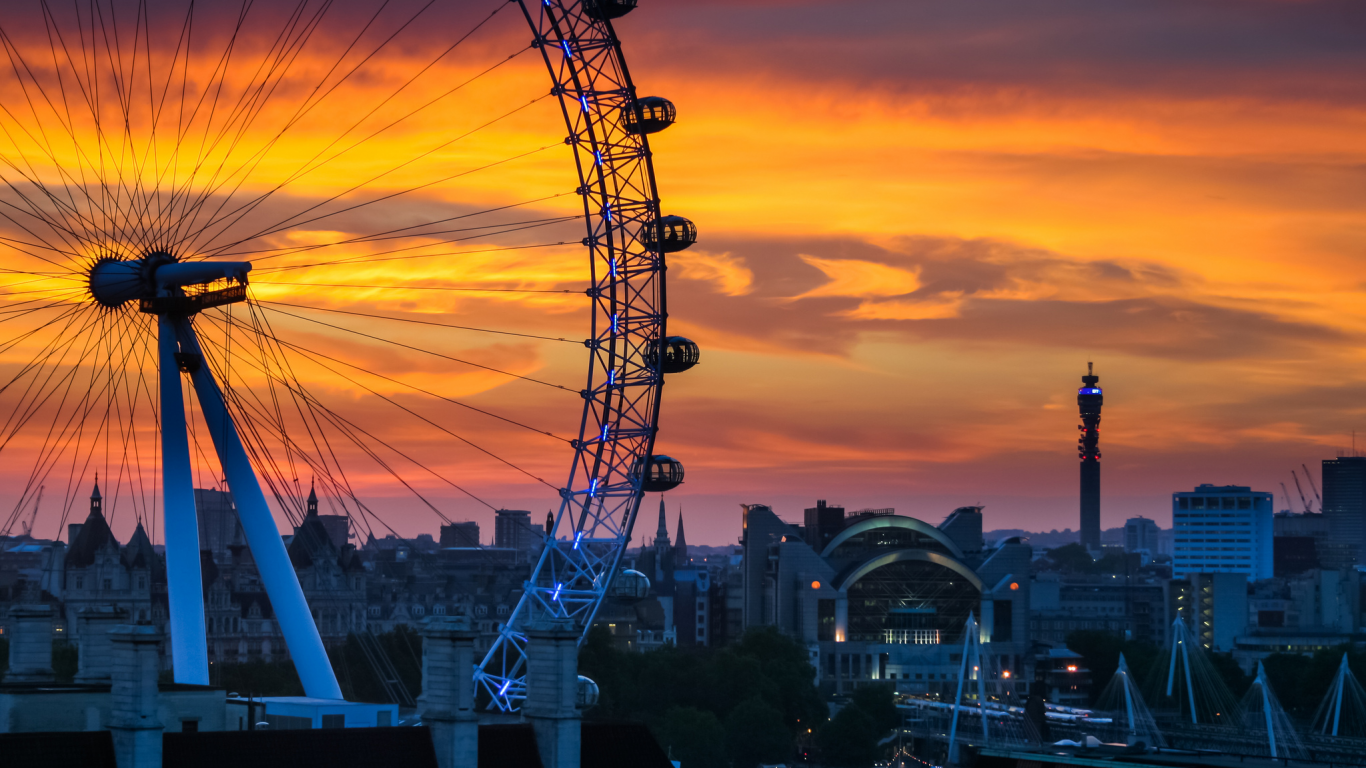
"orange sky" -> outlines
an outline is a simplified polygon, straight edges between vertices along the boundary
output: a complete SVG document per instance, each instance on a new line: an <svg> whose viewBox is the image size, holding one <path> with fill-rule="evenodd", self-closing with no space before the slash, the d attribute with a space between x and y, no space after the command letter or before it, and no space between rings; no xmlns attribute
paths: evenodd
<svg viewBox="0 0 1366 768"><path fill-rule="evenodd" d="M853 508L890 506L937 523L956 504L986 503L988 528L1076 528L1075 387L1091 359L1107 395L1102 433L1104 526L1141 513L1167 524L1168 494L1202 482L1247 484L1278 493L1291 468L1336 454L1362 420L1366 204L1366 92L1360 82L1366 13L1351 2L1173 2L1115 9L1077 0L984 3L648 2L616 24L640 91L673 99L680 122L652 142L665 210L697 221L702 242L670 261L670 328L701 343L704 363L667 385L658 448L685 461L689 480L669 496L671 522L682 504L692 543L724 543L738 536L738 503L768 502L791 520L818 497ZM295 374L340 413L493 505L546 509L554 492L453 440L456 431L558 486L569 463L564 443L473 414L414 387L572 437L578 397L451 362L452 356L577 389L584 375L581 345L318 312L322 308L579 340L586 330L583 250L574 224L503 234L481 231L298 249L531 199L540 203L440 229L571 215L578 200L557 106L547 98L445 147L444 143L545 94L541 64L527 52L290 184L241 226L278 220L432 148L431 153L344 198L355 202L441 180L418 192L252 240L254 298L275 304L269 319L281 338L333 362L297 353ZM488 11L457 6L406 35L273 145L246 185L248 193L277 185L439 51L447 29L466 30ZM522 21L505 12L348 135L354 141L526 46ZM350 485L400 533L435 532L437 518L355 451L346 460ZM26 126L53 124L42 106L1 116L0 155L32 159L39 177L60 184ZM263 146L309 91L299 85L270 100L231 152L238 158ZM400 471L449 517L492 523L489 509L412 466ZM344 37L320 35L290 72L301 82L324 76ZM532 294L319 287L335 284L573 290ZM402 248L419 259L337 265ZM0 353L6 371L35 354L22 346ZM7 105L23 97L22 76L0 83ZM156 157L170 157L174 132L160 124ZM249 67L230 69L229 91L252 84ZM398 400L449 430L444 433L395 409ZM21 435L7 451L36 450L43 437ZM235 368L242 387L261 386L246 363ZM2 266L33 270L32 258L11 253ZM60 163L74 163L76 148L53 142ZM46 501L40 519L55 529L61 512ZM22 487L31 462L4 475ZM192 65L211 82L212 55ZM244 41L242 59L268 50ZM179 30L168 10L155 23Z"/></svg>

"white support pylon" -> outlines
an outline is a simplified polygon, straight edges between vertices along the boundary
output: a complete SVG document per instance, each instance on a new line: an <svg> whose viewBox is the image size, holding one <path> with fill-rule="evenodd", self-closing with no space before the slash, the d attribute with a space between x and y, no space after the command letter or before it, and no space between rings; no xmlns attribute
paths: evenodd
<svg viewBox="0 0 1366 768"><path fill-rule="evenodd" d="M950 765L956 765L958 757L958 748L956 739L964 689L970 665L971 651L974 645L974 634L978 631L974 615L970 612L965 628L963 652L960 657L960 667L957 684L957 690L953 706L950 729L948 754L946 763ZM982 713L985 735L985 711L983 706Z"/></svg>
<svg viewBox="0 0 1366 768"><path fill-rule="evenodd" d="M1254 684L1260 687L1263 715L1267 732L1270 754L1271 758L1278 758L1278 754L1274 719L1271 704L1269 684L1266 679L1264 668L1262 662L1258 660L1257 673Z"/></svg>
<svg viewBox="0 0 1366 768"><path fill-rule="evenodd" d="M342 694L296 574L218 385L206 361L191 374L196 394L230 488L242 527L262 581L306 694L311 698L342 699ZM175 320L175 328L182 352L203 357L193 326L186 320Z"/></svg>
<svg viewBox="0 0 1366 768"><path fill-rule="evenodd" d="M160 315L158 331L161 433L163 470L162 486L164 511L163 518L171 627L170 639L175 683L209 685L209 676L198 528L179 365L175 355L178 349L173 319Z"/></svg>

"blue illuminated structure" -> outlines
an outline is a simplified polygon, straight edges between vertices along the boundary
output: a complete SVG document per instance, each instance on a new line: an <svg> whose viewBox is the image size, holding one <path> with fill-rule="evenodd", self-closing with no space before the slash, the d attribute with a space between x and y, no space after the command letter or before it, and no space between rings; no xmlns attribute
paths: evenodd
<svg viewBox="0 0 1366 768"><path fill-rule="evenodd" d="M1079 438L1080 478L1080 543L1089 548L1100 549L1100 453L1098 448L1099 432L1098 428L1103 400L1103 392L1097 385L1100 378L1093 373L1093 364L1088 361L1088 374L1082 377L1083 387L1078 390L1078 404L1082 424L1077 427L1082 432Z"/></svg>

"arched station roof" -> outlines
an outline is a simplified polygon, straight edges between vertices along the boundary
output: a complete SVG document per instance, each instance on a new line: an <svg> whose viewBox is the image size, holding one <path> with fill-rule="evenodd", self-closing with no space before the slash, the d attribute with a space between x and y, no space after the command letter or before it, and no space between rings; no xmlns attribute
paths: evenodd
<svg viewBox="0 0 1366 768"><path fill-rule="evenodd" d="M911 530L933 539L947 549L955 559L961 560L964 556L963 552L949 537L936 527L917 519L905 516L893 515L884 515L863 519L843 529L825 548L821 554L822 559L830 557L840 545L852 537L882 528L899 528Z"/></svg>
<svg viewBox="0 0 1366 768"><path fill-rule="evenodd" d="M985 585L977 575L961 561L940 553L922 549L903 549L878 555L847 569L836 578L834 586L840 590L846 589L868 574L877 569L897 562L912 561L928 562L949 569L960 575L980 592L985 590Z"/></svg>

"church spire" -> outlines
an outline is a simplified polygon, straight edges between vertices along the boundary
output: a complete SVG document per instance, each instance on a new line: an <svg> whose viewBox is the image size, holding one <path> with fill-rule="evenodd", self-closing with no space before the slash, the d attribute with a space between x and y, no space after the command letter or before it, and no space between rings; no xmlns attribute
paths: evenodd
<svg viewBox="0 0 1366 768"><path fill-rule="evenodd" d="M318 498L313 484L311 482L310 489L310 493L307 499L306 514L308 516L316 516L318 513Z"/></svg>
<svg viewBox="0 0 1366 768"><path fill-rule="evenodd" d="M92 514L98 513L102 515L102 496L98 484L98 473L96 473L94 487L90 500L90 510Z"/></svg>
<svg viewBox="0 0 1366 768"><path fill-rule="evenodd" d="M660 498L659 508L658 523L655 542L656 547L662 546L666 547L670 544L667 529L665 506L662 494Z"/></svg>
<svg viewBox="0 0 1366 768"><path fill-rule="evenodd" d="M681 567L688 565L690 561L687 551L687 545L685 535L682 508L680 504L675 545L675 562L676 566Z"/></svg>

